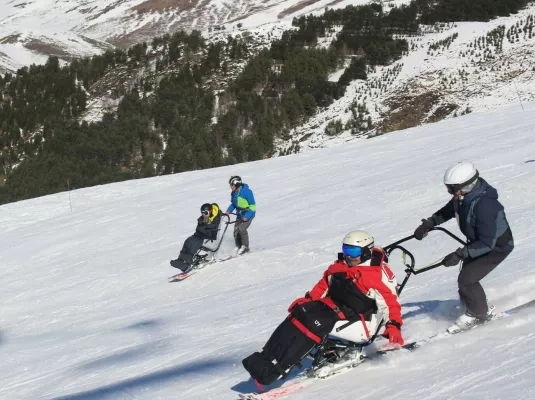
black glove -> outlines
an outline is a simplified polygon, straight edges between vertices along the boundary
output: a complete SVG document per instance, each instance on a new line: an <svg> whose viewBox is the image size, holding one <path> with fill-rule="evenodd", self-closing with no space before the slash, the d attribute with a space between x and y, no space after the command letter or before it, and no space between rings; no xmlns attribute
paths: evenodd
<svg viewBox="0 0 535 400"><path fill-rule="evenodd" d="M435 224L432 218L427 218L429 219L422 219L422 224L415 229L414 234L415 239L420 240L424 239L423 238L428 232L431 229L435 226Z"/></svg>
<svg viewBox="0 0 535 400"><path fill-rule="evenodd" d="M455 252L451 253L444 257L442 264L447 267L455 266L456 265L461 261L463 260L462 251L459 247Z"/></svg>

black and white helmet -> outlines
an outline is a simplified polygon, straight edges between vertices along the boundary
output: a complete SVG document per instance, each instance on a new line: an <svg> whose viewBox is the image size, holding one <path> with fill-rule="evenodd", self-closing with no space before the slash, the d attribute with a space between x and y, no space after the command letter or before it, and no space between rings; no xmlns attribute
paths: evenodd
<svg viewBox="0 0 535 400"><path fill-rule="evenodd" d="M229 184L231 187L234 186L238 187L241 186L242 182L242 180L240 176L232 176L229 180Z"/></svg>

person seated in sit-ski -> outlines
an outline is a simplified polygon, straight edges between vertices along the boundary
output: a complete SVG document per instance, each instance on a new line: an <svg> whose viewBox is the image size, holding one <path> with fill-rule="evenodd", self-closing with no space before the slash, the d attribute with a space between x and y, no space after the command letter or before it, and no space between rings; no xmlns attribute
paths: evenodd
<svg viewBox="0 0 535 400"><path fill-rule="evenodd" d="M384 320L386 328L383 334L394 346L404 345L401 330L402 322L401 307L397 293L397 283L394 275L386 263L386 256L382 249L374 246L374 238L366 231L354 231L347 234L343 241L342 251L339 255L339 259L325 271L322 278L305 296L294 301L289 308L290 315L279 325L265 345L261 353L255 352L242 361L244 367L258 383L268 385L277 379L284 376L324 339L328 334L357 343L366 343ZM332 330L356 319L356 322L337 332Z"/></svg>
<svg viewBox="0 0 535 400"><path fill-rule="evenodd" d="M200 250L205 240L216 240L221 220L221 214L218 206L214 203L206 203L201 206L201 215L197 220L197 227L195 233L186 239L177 259L170 261L170 265L185 272L191 269L194 259L195 254Z"/></svg>

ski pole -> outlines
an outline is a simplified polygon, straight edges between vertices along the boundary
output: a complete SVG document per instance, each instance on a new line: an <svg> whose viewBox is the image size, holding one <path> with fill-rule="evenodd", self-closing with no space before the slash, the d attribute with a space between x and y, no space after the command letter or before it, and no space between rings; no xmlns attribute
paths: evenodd
<svg viewBox="0 0 535 400"><path fill-rule="evenodd" d="M70 192L71 188L70 185L70 179L67 179L67 186L69 197L70 209L72 213L72 204Z"/></svg>

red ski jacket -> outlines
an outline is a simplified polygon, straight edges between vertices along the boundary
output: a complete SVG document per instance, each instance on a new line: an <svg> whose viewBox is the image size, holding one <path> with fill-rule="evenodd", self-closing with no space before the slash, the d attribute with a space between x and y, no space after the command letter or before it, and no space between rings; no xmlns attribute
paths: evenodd
<svg viewBox="0 0 535 400"><path fill-rule="evenodd" d="M385 255L383 250L375 247L372 251L372 260L353 267L348 266L345 261L340 260L331 265L324 273L323 277L313 288L309 293L312 300L318 300L322 301L333 309L337 309L329 295L329 291L334 275L338 279L345 274L345 279L350 280L361 293L376 303L379 312L388 320L393 320L402 325L401 308L397 294L397 284L394 273L390 269L384 261Z"/></svg>

